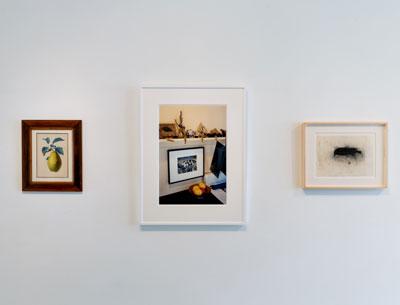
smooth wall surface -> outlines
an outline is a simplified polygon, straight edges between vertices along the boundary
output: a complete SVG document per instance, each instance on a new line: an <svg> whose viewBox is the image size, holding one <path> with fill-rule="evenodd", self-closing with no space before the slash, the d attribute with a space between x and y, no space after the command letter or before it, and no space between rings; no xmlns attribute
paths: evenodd
<svg viewBox="0 0 400 305"><path fill-rule="evenodd" d="M395 305L400 303L400 189L399 155L400 151L400 39L400 5L398 1L293 1L174 1L3 0L0 4L0 238L0 304L15 305L106 305L110 304L245 305ZM248 189L249 221L247 228L189 227L139 227L139 112L140 84L187 85L244 85L248 90ZM389 189L382 191L304 191L297 187L299 171L299 123L306 120L389 120ZM78 194L21 193L20 119L83 119L84 161L84 193Z"/></svg>

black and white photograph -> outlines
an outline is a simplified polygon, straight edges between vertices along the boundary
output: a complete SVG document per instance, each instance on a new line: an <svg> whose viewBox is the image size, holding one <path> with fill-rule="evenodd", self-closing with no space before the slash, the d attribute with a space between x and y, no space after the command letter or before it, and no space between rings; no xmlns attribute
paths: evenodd
<svg viewBox="0 0 400 305"><path fill-rule="evenodd" d="M195 155L191 156L183 157L178 158L177 163L178 161L178 174L188 173L190 172L197 171L197 156Z"/></svg>

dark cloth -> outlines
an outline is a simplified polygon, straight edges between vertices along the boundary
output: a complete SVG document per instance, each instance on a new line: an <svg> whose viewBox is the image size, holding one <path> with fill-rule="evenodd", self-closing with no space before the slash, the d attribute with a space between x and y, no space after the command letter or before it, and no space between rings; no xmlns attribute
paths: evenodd
<svg viewBox="0 0 400 305"><path fill-rule="evenodd" d="M226 145L224 145L218 141L217 142L214 152L213 157L210 168L211 172L217 177L219 177L220 172L224 173L226 176Z"/></svg>
<svg viewBox="0 0 400 305"><path fill-rule="evenodd" d="M224 203L219 200L211 193L205 194L201 197L197 197L193 195L187 190L179 192L159 197L159 204L162 205L220 205Z"/></svg>

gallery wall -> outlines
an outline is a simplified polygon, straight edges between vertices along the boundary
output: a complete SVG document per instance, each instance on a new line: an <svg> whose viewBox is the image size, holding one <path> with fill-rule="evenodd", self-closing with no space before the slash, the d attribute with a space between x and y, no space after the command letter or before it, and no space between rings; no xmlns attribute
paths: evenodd
<svg viewBox="0 0 400 305"><path fill-rule="evenodd" d="M3 0L0 7L0 304L15 305L81 305L138 304L209 305L269 304L280 305L394 305L400 303L399 275L400 269L400 170L400 122L400 78L399 1L262 0L248 1L173 1ZM147 84L245 86L248 92L247 169L248 226L243 227L139 227L140 155L140 86ZM389 188L381 191L303 191L299 186L299 124L303 121L384 120L389 122ZM79 194L21 193L21 156L20 119L83 119L84 192Z"/></svg>

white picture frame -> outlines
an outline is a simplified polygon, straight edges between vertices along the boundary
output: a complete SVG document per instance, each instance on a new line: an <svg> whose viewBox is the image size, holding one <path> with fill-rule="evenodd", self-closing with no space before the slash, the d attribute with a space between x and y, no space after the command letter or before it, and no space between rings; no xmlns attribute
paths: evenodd
<svg viewBox="0 0 400 305"><path fill-rule="evenodd" d="M388 160L387 136L388 124L385 122L306 122L302 124L303 164L303 189L380 189L387 188L388 184L388 168L387 164Z"/></svg>
<svg viewBox="0 0 400 305"><path fill-rule="evenodd" d="M245 186L246 188L245 161L246 111L246 95L244 87L198 87L168 86L142 86L141 91L141 210L140 225L244 225L246 221ZM226 165L228 178L226 184L226 204L216 205L159 205L159 158L160 142L165 140L159 140L159 110L161 105L226 105L227 148ZM189 145L194 139L188 139ZM183 138L178 140L183 143Z"/></svg>

